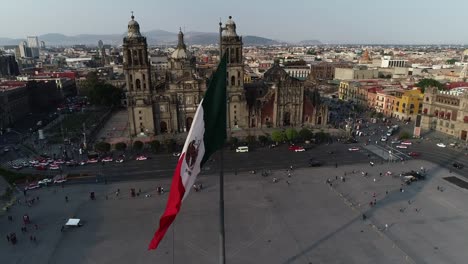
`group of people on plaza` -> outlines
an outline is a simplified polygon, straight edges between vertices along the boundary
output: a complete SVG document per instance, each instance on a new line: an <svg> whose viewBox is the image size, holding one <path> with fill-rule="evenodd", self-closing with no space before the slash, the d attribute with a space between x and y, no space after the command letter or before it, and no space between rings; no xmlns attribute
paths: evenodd
<svg viewBox="0 0 468 264"><path fill-rule="evenodd" d="M34 228L32 228L28 229L28 226L32 224L30 218L28 214L24 214L22 218L23 218L23 226L21 226L21 234L25 234L32 230L38 230L39 228L37 224L33 224ZM6 237L7 241L13 245L15 245L18 243L18 239L16 233L17 232L10 232ZM31 233L29 237L30 241L34 242L38 242L36 236ZM13 217L9 214L8 219L10 222L14 222Z"/></svg>

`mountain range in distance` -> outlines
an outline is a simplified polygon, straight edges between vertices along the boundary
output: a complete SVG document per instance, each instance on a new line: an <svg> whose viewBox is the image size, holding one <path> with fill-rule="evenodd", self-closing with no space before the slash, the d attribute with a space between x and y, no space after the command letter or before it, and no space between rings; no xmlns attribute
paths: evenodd
<svg viewBox="0 0 468 264"><path fill-rule="evenodd" d="M84 45L92 45L97 46L99 40L102 40L104 44L109 44L115 46L122 45L123 37L127 34L82 34L73 36L69 36L58 33L50 33L38 36L39 41L44 41L47 46L68 46L81 44ZM149 45L177 45L178 33L175 33L163 30L153 30L151 31L141 33L147 37L147 41ZM219 41L219 33L203 32L184 32L184 38L187 45L204 45L217 44ZM316 45L322 44L319 40L307 40L296 43L290 43L257 36L248 35L243 37L244 46L280 45L285 44ZM4 38L0 37L0 46L11 45L17 45L26 39L20 39Z"/></svg>

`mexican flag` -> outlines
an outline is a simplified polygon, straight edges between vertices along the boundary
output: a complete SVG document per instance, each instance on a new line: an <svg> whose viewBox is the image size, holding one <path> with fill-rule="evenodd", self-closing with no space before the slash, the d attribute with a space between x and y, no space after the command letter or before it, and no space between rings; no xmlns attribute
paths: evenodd
<svg viewBox="0 0 468 264"><path fill-rule="evenodd" d="M156 249L161 240L176 217L181 207L183 201L187 196L203 166L212 154L224 145L226 138L226 89L227 75L226 56L223 56L219 65L211 80L208 88L196 112L189 132L175 170L165 211L160 220L159 227L155 233L149 245L149 249Z"/></svg>

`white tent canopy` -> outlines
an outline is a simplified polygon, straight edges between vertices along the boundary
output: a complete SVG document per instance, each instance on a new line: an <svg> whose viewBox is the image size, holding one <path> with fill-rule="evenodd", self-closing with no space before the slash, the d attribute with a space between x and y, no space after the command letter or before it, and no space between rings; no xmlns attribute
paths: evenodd
<svg viewBox="0 0 468 264"><path fill-rule="evenodd" d="M79 226L80 224L80 219L70 218L65 225L68 226Z"/></svg>

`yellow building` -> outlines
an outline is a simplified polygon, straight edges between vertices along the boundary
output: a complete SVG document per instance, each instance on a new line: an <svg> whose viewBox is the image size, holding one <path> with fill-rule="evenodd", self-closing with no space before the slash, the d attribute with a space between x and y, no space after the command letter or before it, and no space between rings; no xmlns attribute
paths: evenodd
<svg viewBox="0 0 468 264"><path fill-rule="evenodd" d="M412 89L414 90L399 91L395 93L395 100L393 112L393 116L402 120L415 120L417 114L421 114L422 110L422 104L424 95L421 91L417 89Z"/></svg>

